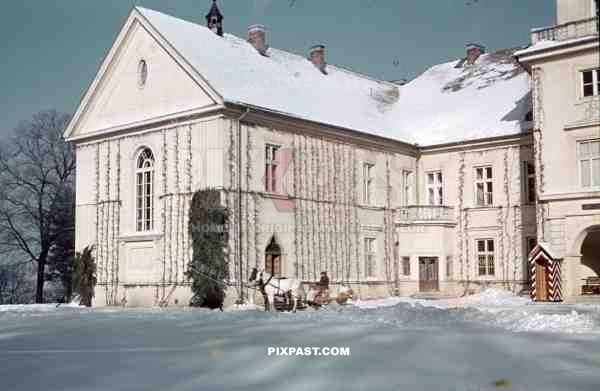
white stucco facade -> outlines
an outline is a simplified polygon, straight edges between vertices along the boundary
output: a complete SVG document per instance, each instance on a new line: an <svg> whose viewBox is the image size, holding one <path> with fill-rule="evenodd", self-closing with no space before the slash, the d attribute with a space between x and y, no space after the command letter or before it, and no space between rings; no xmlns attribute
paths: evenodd
<svg viewBox="0 0 600 391"><path fill-rule="evenodd" d="M564 1L558 0L558 25L542 29L533 29L532 42L538 42L540 37L555 37L548 43L540 43L518 54L520 61L528 67L534 81L534 101L536 168L538 185L538 239L550 244L556 256L562 259L562 277L564 294L571 297L580 295L586 278L599 276L600 262L598 247L600 236L597 232L600 226L600 181L595 181L597 159L592 151L589 159L581 152L581 144L600 145L600 98L597 87L585 96L583 72L599 72L600 66L599 45L594 2L582 0L574 1ZM591 159L591 177L585 162Z"/></svg>

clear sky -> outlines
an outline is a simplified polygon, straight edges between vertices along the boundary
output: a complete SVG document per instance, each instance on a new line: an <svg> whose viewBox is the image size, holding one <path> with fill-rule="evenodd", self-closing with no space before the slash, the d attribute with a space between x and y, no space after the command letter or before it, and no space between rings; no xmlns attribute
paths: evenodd
<svg viewBox="0 0 600 391"><path fill-rule="evenodd" d="M268 30L268 41L271 46L303 54L312 44L321 43L327 45L329 62L380 78L393 79L414 77L431 65L463 57L465 43L473 41L482 43L492 50L529 44L529 28L555 24L555 0L218 0L224 15L224 27L226 32L245 37L247 25L264 23ZM52 108L72 113L133 5L140 5L203 24L212 0L12 0L3 2L0 14L0 38L2 53L0 64L0 135L7 134L20 120L29 118L35 112Z"/></svg>

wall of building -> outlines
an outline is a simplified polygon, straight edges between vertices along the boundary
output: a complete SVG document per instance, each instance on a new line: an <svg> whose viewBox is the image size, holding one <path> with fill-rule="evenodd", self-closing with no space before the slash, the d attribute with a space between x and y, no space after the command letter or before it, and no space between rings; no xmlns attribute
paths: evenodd
<svg viewBox="0 0 600 391"><path fill-rule="evenodd" d="M549 55L532 63L536 127L539 131L535 133L536 160L539 176L539 192L540 202L538 212L539 237L550 244L556 256L563 259L563 292L568 296L580 295L583 278L590 277L589 270L581 265L581 245L588 231L600 225L600 209L588 209L585 205L597 204L600 199L600 188L582 187L577 151L579 141L600 140L600 96L583 97L581 71L598 67L600 61L598 47L563 55Z"/></svg>
<svg viewBox="0 0 600 391"><path fill-rule="evenodd" d="M95 301L96 305L133 304L156 305L163 301L187 304L190 290L177 288L186 285L184 272L190 257L188 227L188 212L193 190L208 187L222 187L224 166L222 121L218 119L208 119L149 131L112 137L95 142L77 145L76 236L76 246L78 250L89 245L95 246L98 269L98 282ZM151 149L155 159L154 184L154 229L149 232L136 232L135 221L135 168L137 155L144 146Z"/></svg>
<svg viewBox="0 0 600 391"><path fill-rule="evenodd" d="M399 233L402 255L411 255L411 279L418 279L418 256L436 256L440 261L440 285L449 293L464 292L464 288L469 284L474 290L487 285L502 285L520 292L526 278L526 237L536 237L535 206L526 201L524 183L524 162L534 162L530 136L525 136L521 139L504 145L490 144L460 146L444 151L424 152L419 162L419 204L427 205L426 172L441 171L444 179L444 204L453 208L453 216L450 222L443 224L427 222L411 224L413 232L407 234ZM491 165L493 173L493 205L482 207L476 205L475 168ZM493 276L479 276L476 243L477 239L494 239L495 272ZM446 264L449 256L451 261L449 271Z"/></svg>
<svg viewBox="0 0 600 391"><path fill-rule="evenodd" d="M595 14L595 9L594 0L557 0L557 23L560 24L574 21L593 17Z"/></svg>

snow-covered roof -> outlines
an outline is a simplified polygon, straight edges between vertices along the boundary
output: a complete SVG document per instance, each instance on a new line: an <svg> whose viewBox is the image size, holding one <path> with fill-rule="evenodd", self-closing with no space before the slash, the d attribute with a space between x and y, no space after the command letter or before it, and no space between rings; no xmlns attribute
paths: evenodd
<svg viewBox="0 0 600 391"><path fill-rule="evenodd" d="M533 54L549 49L553 49L560 48L585 42L594 41L598 39L598 37L590 36L586 36L582 37L574 38L560 41L548 40L541 40L530 46L524 49L518 51L514 53L517 56L523 56Z"/></svg>
<svg viewBox="0 0 600 391"><path fill-rule="evenodd" d="M249 105L303 119L374 134L410 143L429 145L522 133L526 113L530 110L530 86L529 77L512 58L512 51L483 55L474 65L461 68L453 67L459 60L433 67L403 87L331 65L327 65L327 75L323 74L305 57L269 47L266 57L260 54L244 39L229 34L219 37L203 26L137 6L137 9L158 31L208 82L227 102Z"/></svg>

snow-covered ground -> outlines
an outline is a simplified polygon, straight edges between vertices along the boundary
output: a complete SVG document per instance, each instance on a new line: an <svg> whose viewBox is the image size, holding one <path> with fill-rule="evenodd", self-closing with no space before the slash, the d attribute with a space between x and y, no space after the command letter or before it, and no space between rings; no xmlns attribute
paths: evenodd
<svg viewBox="0 0 600 391"><path fill-rule="evenodd" d="M259 307L248 305L223 312L193 309L133 309L105 308L91 309L49 305L0 307L0 382L2 390L182 390L452 390L471 391L504 389L515 390L598 390L600 384L600 306L539 305L498 290L490 290L482 294L460 299L429 301L400 298L325 307L318 311L270 314L262 312ZM268 347L350 347L350 356L268 356Z"/></svg>

